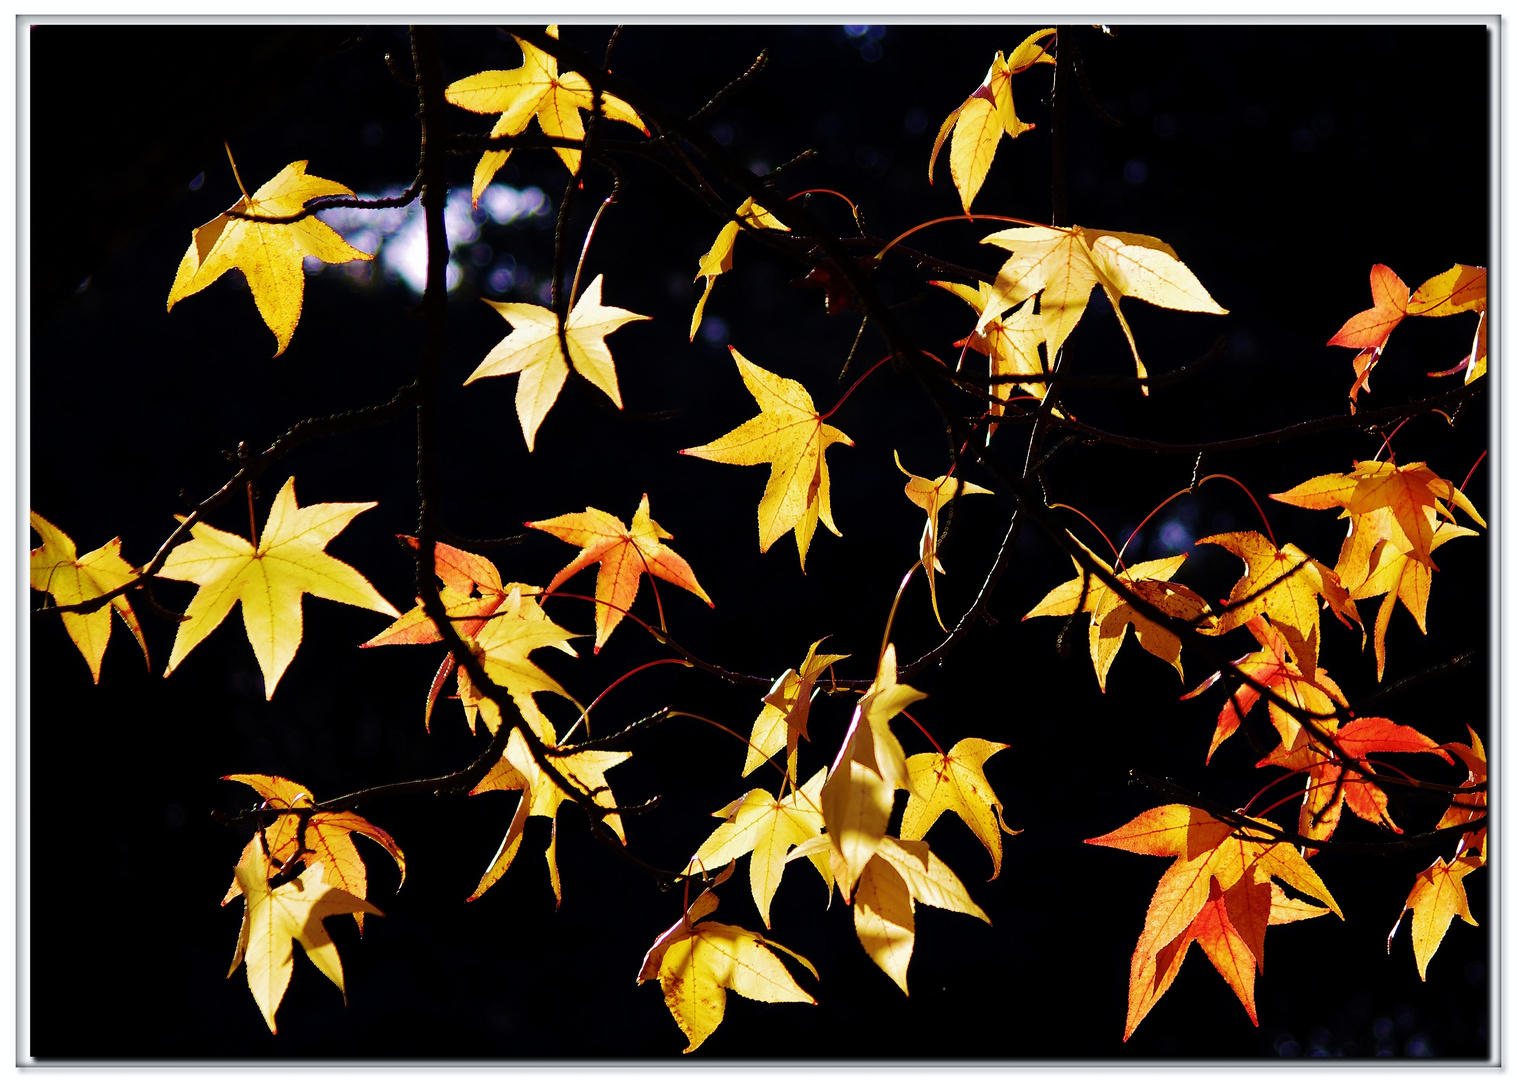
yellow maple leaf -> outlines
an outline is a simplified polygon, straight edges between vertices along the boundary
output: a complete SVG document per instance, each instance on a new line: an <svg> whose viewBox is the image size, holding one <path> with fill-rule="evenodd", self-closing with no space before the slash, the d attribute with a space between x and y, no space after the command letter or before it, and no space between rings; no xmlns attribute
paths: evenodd
<svg viewBox="0 0 1517 1080"><path fill-rule="evenodd" d="M736 349L729 347L745 385L761 408L761 413L715 441L679 453L709 460L742 465L772 464L771 474L758 508L759 546L762 553L786 533L794 529L802 569L818 520L837 536L842 535L832 519L829 475L824 451L834 443L854 444L842 431L823 422L803 384L776 375L746 360Z"/></svg>
<svg viewBox="0 0 1517 1080"><path fill-rule="evenodd" d="M1407 911L1412 911L1412 943L1420 977L1425 983L1428 964L1441 944L1452 920L1456 915L1472 926L1479 925L1470 912L1463 878L1484 864L1474 857L1460 857L1447 864L1440 856L1432 865L1418 874L1401 914L1387 939L1387 951Z"/></svg>
<svg viewBox="0 0 1517 1080"><path fill-rule="evenodd" d="M951 176L967 214L987 174L1003 133L1013 139L1036 125L1024 123L1016 114L1011 91L1011 77L1038 64L1054 64L1054 59L1041 41L1056 32L1053 27L1033 32L1008 57L998 52L981 86L945 119L936 138L929 161L929 183L933 182L935 163L949 132L953 133L950 155Z"/></svg>
<svg viewBox="0 0 1517 1080"><path fill-rule="evenodd" d="M234 605L241 601L244 625L264 678L269 699L298 649L303 635L301 597L305 593L398 617L400 613L354 568L326 553L323 548L357 515L378 503L320 503L301 508L297 503L291 476L276 495L256 547L244 538L197 521L192 527L192 540L172 550L159 572L159 577L192 582L201 586L184 612L164 675L169 676L189 652L224 620Z"/></svg>
<svg viewBox="0 0 1517 1080"><path fill-rule="evenodd" d="M591 110L594 106L594 93L588 81L576 72L559 73L557 58L512 35L523 53L523 65L515 69L485 71L454 82L443 90L446 101L475 113L501 113L490 133L491 137L516 135L524 131L535 114L544 135L582 141L586 133L578 110ZM476 167L471 187L474 206L512 150L486 150ZM645 135L649 132L632 107L612 94L602 94L601 107L604 117L637 126ZM553 147L570 172L578 173L581 152L573 147ZM547 27L548 37L558 38L557 25Z"/></svg>
<svg viewBox="0 0 1517 1080"><path fill-rule="evenodd" d="M754 789L713 815L726 818L701 845L683 872L688 875L704 874L751 852L750 884L754 902L766 927L771 925L769 912L791 849L821 835L823 820L820 793L828 771L823 767L802 787L782 799L762 789ZM810 857L830 891L833 879L827 853L818 850Z"/></svg>
<svg viewBox="0 0 1517 1080"><path fill-rule="evenodd" d="M551 593L580 570L599 562L595 596L599 602L595 609L596 637L593 651L598 652L637 597L643 573L654 575L694 593L714 608L714 603L699 584L688 562L660 542L674 537L651 519L648 496L644 494L630 528L608 513L589 506L583 513L572 513L526 524L584 549L572 561L555 575L544 592Z"/></svg>
<svg viewBox="0 0 1517 1080"><path fill-rule="evenodd" d="M993 860L992 880L1000 875L1002 854L1001 831L1014 836L1020 832L1005 825L1002 804L985 776L984 762L1009 745L976 738L959 740L947 753L924 753L907 758L907 770L915 789L907 802L899 831L901 841L913 841L923 838L946 810L957 814L986 848Z"/></svg>
<svg viewBox="0 0 1517 1080"><path fill-rule="evenodd" d="M735 213L736 220L723 226L712 246L701 258L695 280L706 279L705 289L693 312L689 337L693 341L702 320L704 308L713 288L716 277L732 268L735 242L737 235L745 225L753 229L771 229L789 232L789 228L783 224L769 212L749 198L738 207Z"/></svg>
<svg viewBox="0 0 1517 1080"><path fill-rule="evenodd" d="M1166 308L1201 313L1226 314L1167 243L1149 235L1074 227L1029 226L999 231L981 240L1014 252L998 272L992 296L983 309L976 331L982 333L988 324L1036 294L1050 363L1083 315L1091 292L1098 286L1103 287L1130 346L1139 378L1147 375L1130 328L1119 307L1122 297L1130 297Z"/></svg>
<svg viewBox="0 0 1517 1080"><path fill-rule="evenodd" d="M1334 571L1308 556L1292 543L1278 549L1272 541L1256 531L1215 534L1195 542L1217 544L1244 560L1247 568L1227 599L1227 606L1208 633L1223 634L1246 624L1258 614L1265 614L1285 638L1304 678L1313 681L1320 649L1319 596L1343 623L1361 623L1355 605Z"/></svg>
<svg viewBox="0 0 1517 1080"><path fill-rule="evenodd" d="M542 816L554 823L545 855L557 903L562 901L561 881L556 861L556 814L568 795L539 767L520 729L513 729L503 754L470 795L496 790L521 790L523 794L496 856L467 901L478 899L508 870L519 848L528 816ZM588 750L552 756L551 761L558 772L597 806L614 812L615 800L604 774L610 768L630 758L629 752ZM605 814L603 821L625 845L625 835L619 815L613 812ZM556 735L545 719L546 730L538 734L547 745L557 748Z"/></svg>
<svg viewBox="0 0 1517 1080"><path fill-rule="evenodd" d="M1377 664L1377 680L1382 679L1385 667L1385 641L1391 615L1398 600L1413 616L1420 630L1426 635L1426 611L1430 592L1433 568L1427 563L1414 559L1410 551L1401 549L1393 540L1383 539L1372 549L1367 566L1367 577L1349 594L1356 600L1385 594L1377 612L1374 629L1374 642ZM1429 555L1450 539L1477 535L1476 531L1443 521L1434 523Z"/></svg>
<svg viewBox="0 0 1517 1080"><path fill-rule="evenodd" d="M904 841L888 835L882 837L876 852L860 876L853 898L855 932L869 957L908 995L907 970L914 945L914 906L919 901L940 908L970 914L989 924L990 920L947 865L931 851L925 841Z"/></svg>
<svg viewBox="0 0 1517 1080"><path fill-rule="evenodd" d="M538 692L552 692L574 703L574 698L554 679L529 660L529 654L540 647L554 647L572 656L578 655L566 642L582 635L574 634L553 622L540 607L534 591L513 582L508 596L466 642L492 683L506 690L529 727L542 739L554 741L552 725L536 705L533 695ZM458 691L472 733L476 720L481 718L492 734L498 731L503 718L495 701L475 686L465 667L458 670Z"/></svg>
<svg viewBox="0 0 1517 1080"><path fill-rule="evenodd" d="M1171 664L1183 679L1180 639L1136 610L1132 605L1093 574L1087 574L1076 559L1077 576L1051 590L1036 607L1023 616L1023 620L1037 616L1068 616L1078 612L1090 612L1089 641L1090 652L1100 688L1104 694L1107 675L1131 623L1138 641L1145 650ZM1188 587L1168 581L1188 557L1182 554L1132 565L1113 575L1131 592L1171 616L1189 622L1199 631L1212 626L1213 617L1205 600ZM1110 572L1111 567L1080 544L1090 558Z"/></svg>
<svg viewBox="0 0 1517 1080"><path fill-rule="evenodd" d="M512 332L491 350L463 385L488 377L521 373L516 392L517 413L529 452L533 449L536 431L561 392L570 366L622 408L615 368L605 337L629 322L652 318L600 303L603 275L597 275L574 305L567 320L564 339L568 347L567 360L560 345L557 315L550 309L536 305L485 300L512 328Z"/></svg>
<svg viewBox="0 0 1517 1080"><path fill-rule="evenodd" d="M905 490L906 498L927 512L927 520L919 545L922 563L929 587L932 608L941 628L946 632L937 604L935 584L935 573L946 573L937 557L937 519L940 509L957 496L980 493L993 494L990 490L976 484L945 475L929 480L911 473L901 464L897 450L894 458L897 468L909 478Z"/></svg>
<svg viewBox="0 0 1517 1080"><path fill-rule="evenodd" d="M50 594L57 605L68 606L94 599L136 578L138 572L120 556L121 539L115 538L80 558L72 538L32 510L30 514L31 527L43 538L43 545L30 551L29 576L31 588ZM95 683L99 682L101 666L111 633L111 611L115 610L134 637L150 665L146 643L139 623L125 594L112 599L107 605L87 614L67 612L60 615L65 631L84 657Z"/></svg>
<svg viewBox="0 0 1517 1080"><path fill-rule="evenodd" d="M817 650L825 638L812 643L799 671L790 668L778 678L764 698L764 707L754 721L742 774L746 777L767 760L783 746L787 749L787 771L793 783L797 778L796 754L800 736L811 740L807 730L809 706L814 695L816 680L833 664L851 654L818 654Z"/></svg>
<svg viewBox="0 0 1517 1080"><path fill-rule="evenodd" d="M373 259L371 255L349 245L337 232L313 216L297 222L276 224L233 218L224 213L193 231L193 240L179 266L166 304L169 311L179 301L202 290L233 268L243 271L258 310L279 344L275 356L283 354L299 321L303 305L304 257L310 256L331 263ZM308 201L322 196L353 195L352 190L337 182L306 174L304 160L291 163L250 196L245 194L230 210L267 217L286 217L300 212Z"/></svg>
<svg viewBox="0 0 1517 1080"><path fill-rule="evenodd" d="M807 959L758 933L731 925L704 920L720 903L711 888L706 890L689 906L682 918L657 938L645 956L637 978L638 985L656 977L660 982L668 1009L688 1041L686 1054L698 1048L719 1026L725 1014L726 990L730 989L747 998L770 1003L799 1002L815 1004L813 997L801 990L782 963L769 949L779 949L799 962L816 978L816 969ZM716 879L717 886L727 878L725 873Z"/></svg>
<svg viewBox="0 0 1517 1080"><path fill-rule="evenodd" d="M305 815L283 814L266 823L261 835L251 838L239 862L248 864L255 856L253 849L267 850L269 861L281 867L297 857L304 857L307 865L322 864L324 882L363 900L367 895L366 867L351 838L353 832L367 837L379 844L395 859L403 885L405 874L405 856L390 834L352 811L317 811ZM313 806L317 801L309 789L285 778L258 774L232 774L221 778L242 783L255 789L270 809L295 809ZM221 902L223 906L243 892L236 874ZM353 912L361 934L363 927L363 911Z"/></svg>
<svg viewBox="0 0 1517 1080"><path fill-rule="evenodd" d="M287 988L293 966L293 942L299 941L313 965L345 993L340 957L323 924L324 918L336 914L384 914L369 902L323 882L324 864L313 863L297 878L270 890L270 864L256 838L234 872L245 903L239 942L228 974L229 978L246 958L248 984L271 1032L277 1033L275 1014Z"/></svg>
<svg viewBox="0 0 1517 1080"><path fill-rule="evenodd" d="M982 327L954 344L961 348L966 346L988 357L989 376L1001 380L991 383L988 389L992 400L989 410L991 418L1001 418L1014 388L1020 388L1039 401L1043 401L1048 389L1047 379L1018 383L1010 381L1011 375L1043 376L1048 373L1039 349L1045 334L1041 318L1034 304L1024 302L1008 317L1003 313L983 323ZM943 281L930 281L935 285L962 299L972 307L978 318L994 298L993 286L980 281L973 286ZM997 425L991 424L987 431L987 439L993 434Z"/></svg>

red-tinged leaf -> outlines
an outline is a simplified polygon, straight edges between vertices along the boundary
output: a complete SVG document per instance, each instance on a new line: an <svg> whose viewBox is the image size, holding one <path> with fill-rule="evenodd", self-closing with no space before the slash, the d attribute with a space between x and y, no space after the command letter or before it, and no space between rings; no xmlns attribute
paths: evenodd
<svg viewBox="0 0 1517 1080"><path fill-rule="evenodd" d="M1370 270L1370 284L1373 306L1349 319L1329 341L1328 345L1359 349L1382 349L1391 332L1408 313L1409 289L1390 268L1382 264L1377 264Z"/></svg>

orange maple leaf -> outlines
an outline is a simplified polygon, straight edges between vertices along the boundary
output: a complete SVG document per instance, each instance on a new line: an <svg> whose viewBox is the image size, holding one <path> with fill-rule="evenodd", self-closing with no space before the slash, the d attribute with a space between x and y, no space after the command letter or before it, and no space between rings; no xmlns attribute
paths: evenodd
<svg viewBox="0 0 1517 1080"><path fill-rule="evenodd" d="M584 549L553 578L543 592L550 594L576 573L594 563L600 563L595 592L597 603L595 613L596 633L594 652L598 652L637 597L643 573L654 575L694 593L714 608L714 604L696 579L691 567L683 558L661 543L673 536L651 519L648 495L644 494L629 528L608 513L589 506L584 511L524 524Z"/></svg>
<svg viewBox="0 0 1517 1080"><path fill-rule="evenodd" d="M1403 831L1390 818L1386 793L1371 778L1376 772L1366 757L1372 753L1433 753L1452 763L1452 759L1440 745L1414 728L1379 717L1360 717L1341 727L1335 719L1316 719L1315 723L1345 757L1283 711L1271 714L1283 739L1281 745L1258 762L1258 766L1277 765L1306 775L1307 783L1299 814L1298 832L1312 839L1329 840L1335 831L1345 806L1360 818L1399 833Z"/></svg>
<svg viewBox="0 0 1517 1080"><path fill-rule="evenodd" d="M380 844L396 862L403 885L405 877L405 858L392 836L352 811L319 811L300 815L283 813L264 826L261 835L271 864L283 868L296 858L303 858L307 866L317 863L324 865L323 882L363 900L367 896L367 869L350 836L356 832ZM308 788L282 777L257 774L232 774L221 778L242 783L256 790L270 809L296 809L313 806L317 801ZM242 894L240 880L235 874L221 905ZM249 840L239 864L250 864L252 849L260 845L259 835ZM363 910L353 911L360 933L363 929Z"/></svg>
<svg viewBox="0 0 1517 1080"><path fill-rule="evenodd" d="M1022 41L1009 58L998 52L981 86L945 119L936 138L929 160L929 183L933 182L935 163L950 131L954 133L950 150L950 167L952 179L967 214L989 170L1002 135L1014 138L1036 126L1022 121L1016 114L1011 89L1011 77L1039 64L1054 64L1054 58L1041 41L1056 32L1054 27L1034 32Z"/></svg>
<svg viewBox="0 0 1517 1080"><path fill-rule="evenodd" d="M1172 665L1183 680L1180 639L1144 615L1100 579L1086 572L1078 560L1074 560L1078 576L1054 588L1022 619L1090 612L1089 647L1099 686L1104 694L1107 675L1131 625L1142 648ZM1186 553L1162 559L1138 563L1113 573L1125 588L1166 613L1193 624L1199 630L1211 626L1213 617L1205 600L1189 588L1168 580L1187 559ZM1089 557L1111 573L1113 569L1081 544Z"/></svg>
<svg viewBox="0 0 1517 1080"><path fill-rule="evenodd" d="M1286 901L1272 878L1318 900L1342 919L1342 912L1316 872L1289 843L1274 841L1270 834L1246 832L1193 807L1173 803L1144 812L1123 827L1085 843L1175 858L1156 887L1131 964L1128 1010L1124 1042L1172 983L1191 941L1198 941L1258 1026L1253 1001L1253 975L1262 967L1263 937L1269 925L1312 917L1324 910ZM1272 829L1278 827L1263 818L1248 819Z"/></svg>
<svg viewBox="0 0 1517 1080"><path fill-rule="evenodd" d="M1470 925L1479 925L1470 912L1463 878L1483 865L1482 861L1471 857L1457 858L1447 864L1440 856L1433 864L1419 874L1409 894L1402 912L1388 935L1387 949L1389 953L1394 936L1408 910L1412 912L1412 935L1413 947L1420 977L1425 983L1427 966L1443 940L1453 918L1457 915Z"/></svg>
<svg viewBox="0 0 1517 1080"><path fill-rule="evenodd" d="M1346 708L1348 703L1341 690L1322 667L1317 667L1312 678L1308 680L1293 661L1286 640L1261 614L1247 621L1246 626L1263 648L1233 662L1233 666L1293 705L1317 715L1331 714L1336 704ZM1252 685L1240 683L1230 688L1230 696L1220 712L1207 757L1207 763L1221 744L1234 733L1262 694ZM1277 702L1269 701L1269 712L1276 729L1285 729L1291 717ZM1181 699L1186 700L1196 696L1214 684L1222 677L1220 672L1215 672Z"/></svg>
<svg viewBox="0 0 1517 1080"><path fill-rule="evenodd" d="M784 534L794 529L802 569L818 520L837 536L843 535L832 520L829 474L824 451L834 443L854 444L842 431L825 423L802 383L775 375L746 360L735 348L729 347L744 383L762 412L712 443L679 451L685 455L739 465L771 464L771 474L758 508L759 548L764 553Z"/></svg>
<svg viewBox="0 0 1517 1080"><path fill-rule="evenodd" d="M1438 822L1438 829L1475 821L1480 822L1479 828L1462 833L1456 855L1463 856L1476 851L1474 857L1483 863L1487 855L1486 848L1487 830L1484 822L1488 803L1486 791L1482 791L1453 795L1450 805ZM1485 749L1478 735L1467 725L1471 740L1469 745L1453 742L1443 743L1443 748L1458 757L1469 769L1468 778L1461 784L1462 788L1484 785L1488 782L1488 767Z"/></svg>

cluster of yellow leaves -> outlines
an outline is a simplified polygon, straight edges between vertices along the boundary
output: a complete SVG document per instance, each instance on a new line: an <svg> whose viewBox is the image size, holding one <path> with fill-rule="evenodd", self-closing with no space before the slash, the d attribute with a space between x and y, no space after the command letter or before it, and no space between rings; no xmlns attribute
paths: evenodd
<svg viewBox="0 0 1517 1080"><path fill-rule="evenodd" d="M372 255L351 246L329 226L313 217L281 225L230 217L225 213L194 230L192 241L177 270L167 302L168 311L183 298L197 293L234 268L242 271L263 319L278 341L277 357L285 351L297 326L303 306L304 260L308 255L329 263L372 259ZM352 190L337 182L306 174L306 160L291 163L249 197L245 192L230 211L274 218L296 215L314 198L338 195L353 196Z"/></svg>
<svg viewBox="0 0 1517 1080"><path fill-rule="evenodd" d="M953 132L950 154L950 173L966 214L988 173L1003 133L1013 139L1036 126L1023 122L1016 114L1011 89L1012 76L1028 70L1037 64L1054 64L1054 56L1047 51L1045 40L1056 33L1054 27L1033 32L1008 57L998 51L981 86L945 119L936 138L929 161L929 183L933 182L936 161L949 131Z"/></svg>
<svg viewBox="0 0 1517 1080"><path fill-rule="evenodd" d="M714 603L699 584L687 561L660 542L674 537L650 517L648 497L645 493L629 527L606 512L588 506L583 513L573 513L525 524L582 548L581 553L554 576L544 592L551 593L571 577L591 564L599 563L596 587L596 635L594 649L597 653L635 600L644 574L654 575L690 591L714 607Z"/></svg>
<svg viewBox="0 0 1517 1080"><path fill-rule="evenodd" d="M749 198L736 209L735 219L723 226L712 246L701 258L695 280L706 279L705 289L693 312L689 336L692 342L701 324L704 308L713 288L716 277L732 268L736 237L742 228L788 231L790 230L769 212Z"/></svg>
<svg viewBox="0 0 1517 1080"><path fill-rule="evenodd" d="M192 582L200 587L185 610L165 671L165 677L241 602L244 626L261 670L269 699L298 649L303 636L302 597L305 593L394 616L400 615L356 569L326 553L324 548L357 514L374 507L376 503L319 503L304 507L297 505L292 476L276 495L257 543L198 521L191 527L192 539L171 551L159 572L159 577Z"/></svg>
<svg viewBox="0 0 1517 1080"><path fill-rule="evenodd" d="M512 332L491 350L463 385L491 376L520 375L515 398L518 417L529 452L533 449L536 431L560 394L570 367L607 395L620 410L622 405L615 367L605 337L629 322L651 318L620 308L601 305L602 275L596 275L574 305L566 321L561 345L557 313L538 305L483 300L512 327Z"/></svg>
<svg viewBox="0 0 1517 1080"><path fill-rule="evenodd" d="M903 467L896 451L895 460L897 468L909 478L904 491L908 499L927 513L927 520L919 545L920 558L927 578L933 612L941 628L946 631L938 609L935 584L935 574L945 572L937 556L938 543L937 524L939 511L957 495L982 494L994 494L990 490L976 484L945 475L929 480L911 473Z"/></svg>
<svg viewBox="0 0 1517 1080"><path fill-rule="evenodd" d="M1125 1041L1172 984L1192 942L1198 943L1244 1006L1257 1027L1253 990L1256 971L1261 968L1265 932L1269 926L1315 917L1329 910L1343 918L1341 911L1317 873L1289 843L1272 841L1266 833L1237 829L1199 809L1183 805L1166 805L1144 812L1123 827L1085 843L1175 858L1155 889L1131 963ZM1289 897L1272 878L1328 906L1323 908ZM1257 817L1259 824L1276 829L1273 823Z"/></svg>
<svg viewBox="0 0 1517 1080"><path fill-rule="evenodd" d="M824 451L835 442L853 446L851 438L825 422L802 383L773 374L746 360L735 348L730 348L741 377L761 409L761 413L715 441L679 453L715 461L741 465L772 464L770 476L758 508L759 548L764 553L784 534L794 529L802 569L818 520L837 536L842 535L832 519L829 475Z"/></svg>
<svg viewBox="0 0 1517 1080"><path fill-rule="evenodd" d="M1078 559L1074 559L1078 576L1052 589L1023 619L1039 616L1070 616L1078 612L1090 612L1089 649L1100 689L1105 692L1107 675L1131 624L1140 645L1147 651L1172 665L1183 679L1180 638L1140 612L1122 596L1094 574L1086 572ZM1134 564L1117 572L1080 543L1088 558L1115 576L1127 590L1167 614L1203 631L1212 627L1214 617L1204 599L1188 587L1168 581L1188 557L1184 554Z"/></svg>
<svg viewBox="0 0 1517 1080"><path fill-rule="evenodd" d="M981 240L1013 252L999 271L990 295L984 302L975 332L983 336L991 323L1004 317L1004 313L1036 296L1046 352L1050 365L1086 310L1090 293L1099 285L1104 290L1131 348L1139 378L1148 376L1132 333L1119 307L1122 297L1132 297L1165 308L1201 313L1226 314L1169 245L1153 236L1072 226L1066 229L1038 225L999 231Z"/></svg>
<svg viewBox="0 0 1517 1080"><path fill-rule="evenodd" d="M523 54L523 64L515 69L485 71L450 84L444 91L446 101L472 112L500 114L490 132L492 137L522 134L535 115L545 136L582 141L586 133L579 111L594 109L594 93L588 81L576 72L559 72L556 58L513 35ZM486 150L477 165L471 185L474 206L512 150ZM611 94L601 94L601 113L607 118L629 124L647 134L648 130L630 105ZM579 171L581 151L572 147L556 146L554 150L573 174ZM550 24L546 34L557 39L558 27Z"/></svg>
<svg viewBox="0 0 1517 1080"><path fill-rule="evenodd" d="M1343 543L1334 571L1352 601L1385 594L1376 617L1374 636L1378 678L1383 678L1385 663L1385 637L1392 611L1398 598L1412 614L1423 632L1432 571L1437 569L1431 553L1451 538L1474 535L1473 531L1456 525L1449 504L1460 508L1482 527L1486 523L1462 490L1439 477L1423 462L1399 466L1386 462L1357 462L1351 473L1321 475L1270 498L1309 509L1341 509L1340 517L1350 518L1350 531Z"/></svg>
<svg viewBox="0 0 1517 1080"><path fill-rule="evenodd" d="M1465 385L1481 377L1487 370L1486 268L1457 264L1423 283L1414 294L1388 266L1377 264L1370 269L1372 307L1350 318L1329 341L1328 345L1357 349L1353 364L1356 377L1348 393L1352 411L1360 389L1369 392L1368 378L1380 359L1391 332L1407 316L1443 317L1469 311L1479 314L1475 335L1469 352L1455 367L1431 375L1448 375L1463 371Z"/></svg>
<svg viewBox="0 0 1517 1080"><path fill-rule="evenodd" d="M59 606L69 606L95 599L137 578L139 573L120 556L121 540L117 537L80 558L74 540L33 510L30 514L31 527L42 537L43 545L30 551L29 578L31 588L48 593ZM101 666L111 633L111 611L115 610L134 637L150 665L146 643L140 625L127 597L123 593L92 613L65 612L60 616L64 629L84 658L94 680L98 685Z"/></svg>

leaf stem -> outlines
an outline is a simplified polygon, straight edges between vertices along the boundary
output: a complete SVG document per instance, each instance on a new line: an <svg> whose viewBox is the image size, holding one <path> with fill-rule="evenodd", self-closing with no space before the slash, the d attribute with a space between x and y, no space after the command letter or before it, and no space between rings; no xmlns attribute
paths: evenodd
<svg viewBox="0 0 1517 1080"><path fill-rule="evenodd" d="M922 560L918 559L902 578L894 598L887 618L877 661L877 667L882 660L889 644L892 625L900 602L905 589L916 570L923 565Z"/></svg>
<svg viewBox="0 0 1517 1080"><path fill-rule="evenodd" d="M229 142L224 139L224 145L234 176L236 182L243 197L243 199L251 203L251 198L248 194L242 181L234 158L230 149Z"/></svg>
<svg viewBox="0 0 1517 1080"><path fill-rule="evenodd" d="M1064 509L1074 512L1085 520L1097 531L1106 542L1113 553L1115 558L1115 565L1119 567L1123 565L1120 552L1101 528L1085 513L1070 505L1059 503L1050 503L1049 509Z"/></svg>
<svg viewBox="0 0 1517 1080"><path fill-rule="evenodd" d="M634 675L649 668L672 663L681 664L688 668L695 666L687 660L677 657L665 657L641 665L625 673L604 689L589 705L584 707L580 716L558 741L564 745L580 723L584 722L587 737L591 737L589 721L589 713L610 691Z"/></svg>
<svg viewBox="0 0 1517 1080"><path fill-rule="evenodd" d="M604 199L597 210L587 231L571 286L566 308L572 310L575 299L578 295L581 276L591 242L601 217L605 210L615 200L615 191Z"/></svg>
<svg viewBox="0 0 1517 1080"><path fill-rule="evenodd" d="M906 716L921 732L929 741L940 756L947 756L941 747L926 728L926 727L917 721L907 710L901 709L902 715Z"/></svg>
<svg viewBox="0 0 1517 1080"><path fill-rule="evenodd" d="M936 218L914 226L888 242L874 257L876 262L882 261L885 254L893 247L915 233L933 225L953 221L967 220L972 223L980 221L997 221L1036 227L1047 227L1044 223L1016 217L1001 215L964 213Z"/></svg>
<svg viewBox="0 0 1517 1080"><path fill-rule="evenodd" d="M833 406L825 413L820 415L818 419L824 421L831 417L866 378L881 366L893 358L896 354L892 353L884 357L873 365L856 380Z"/></svg>

